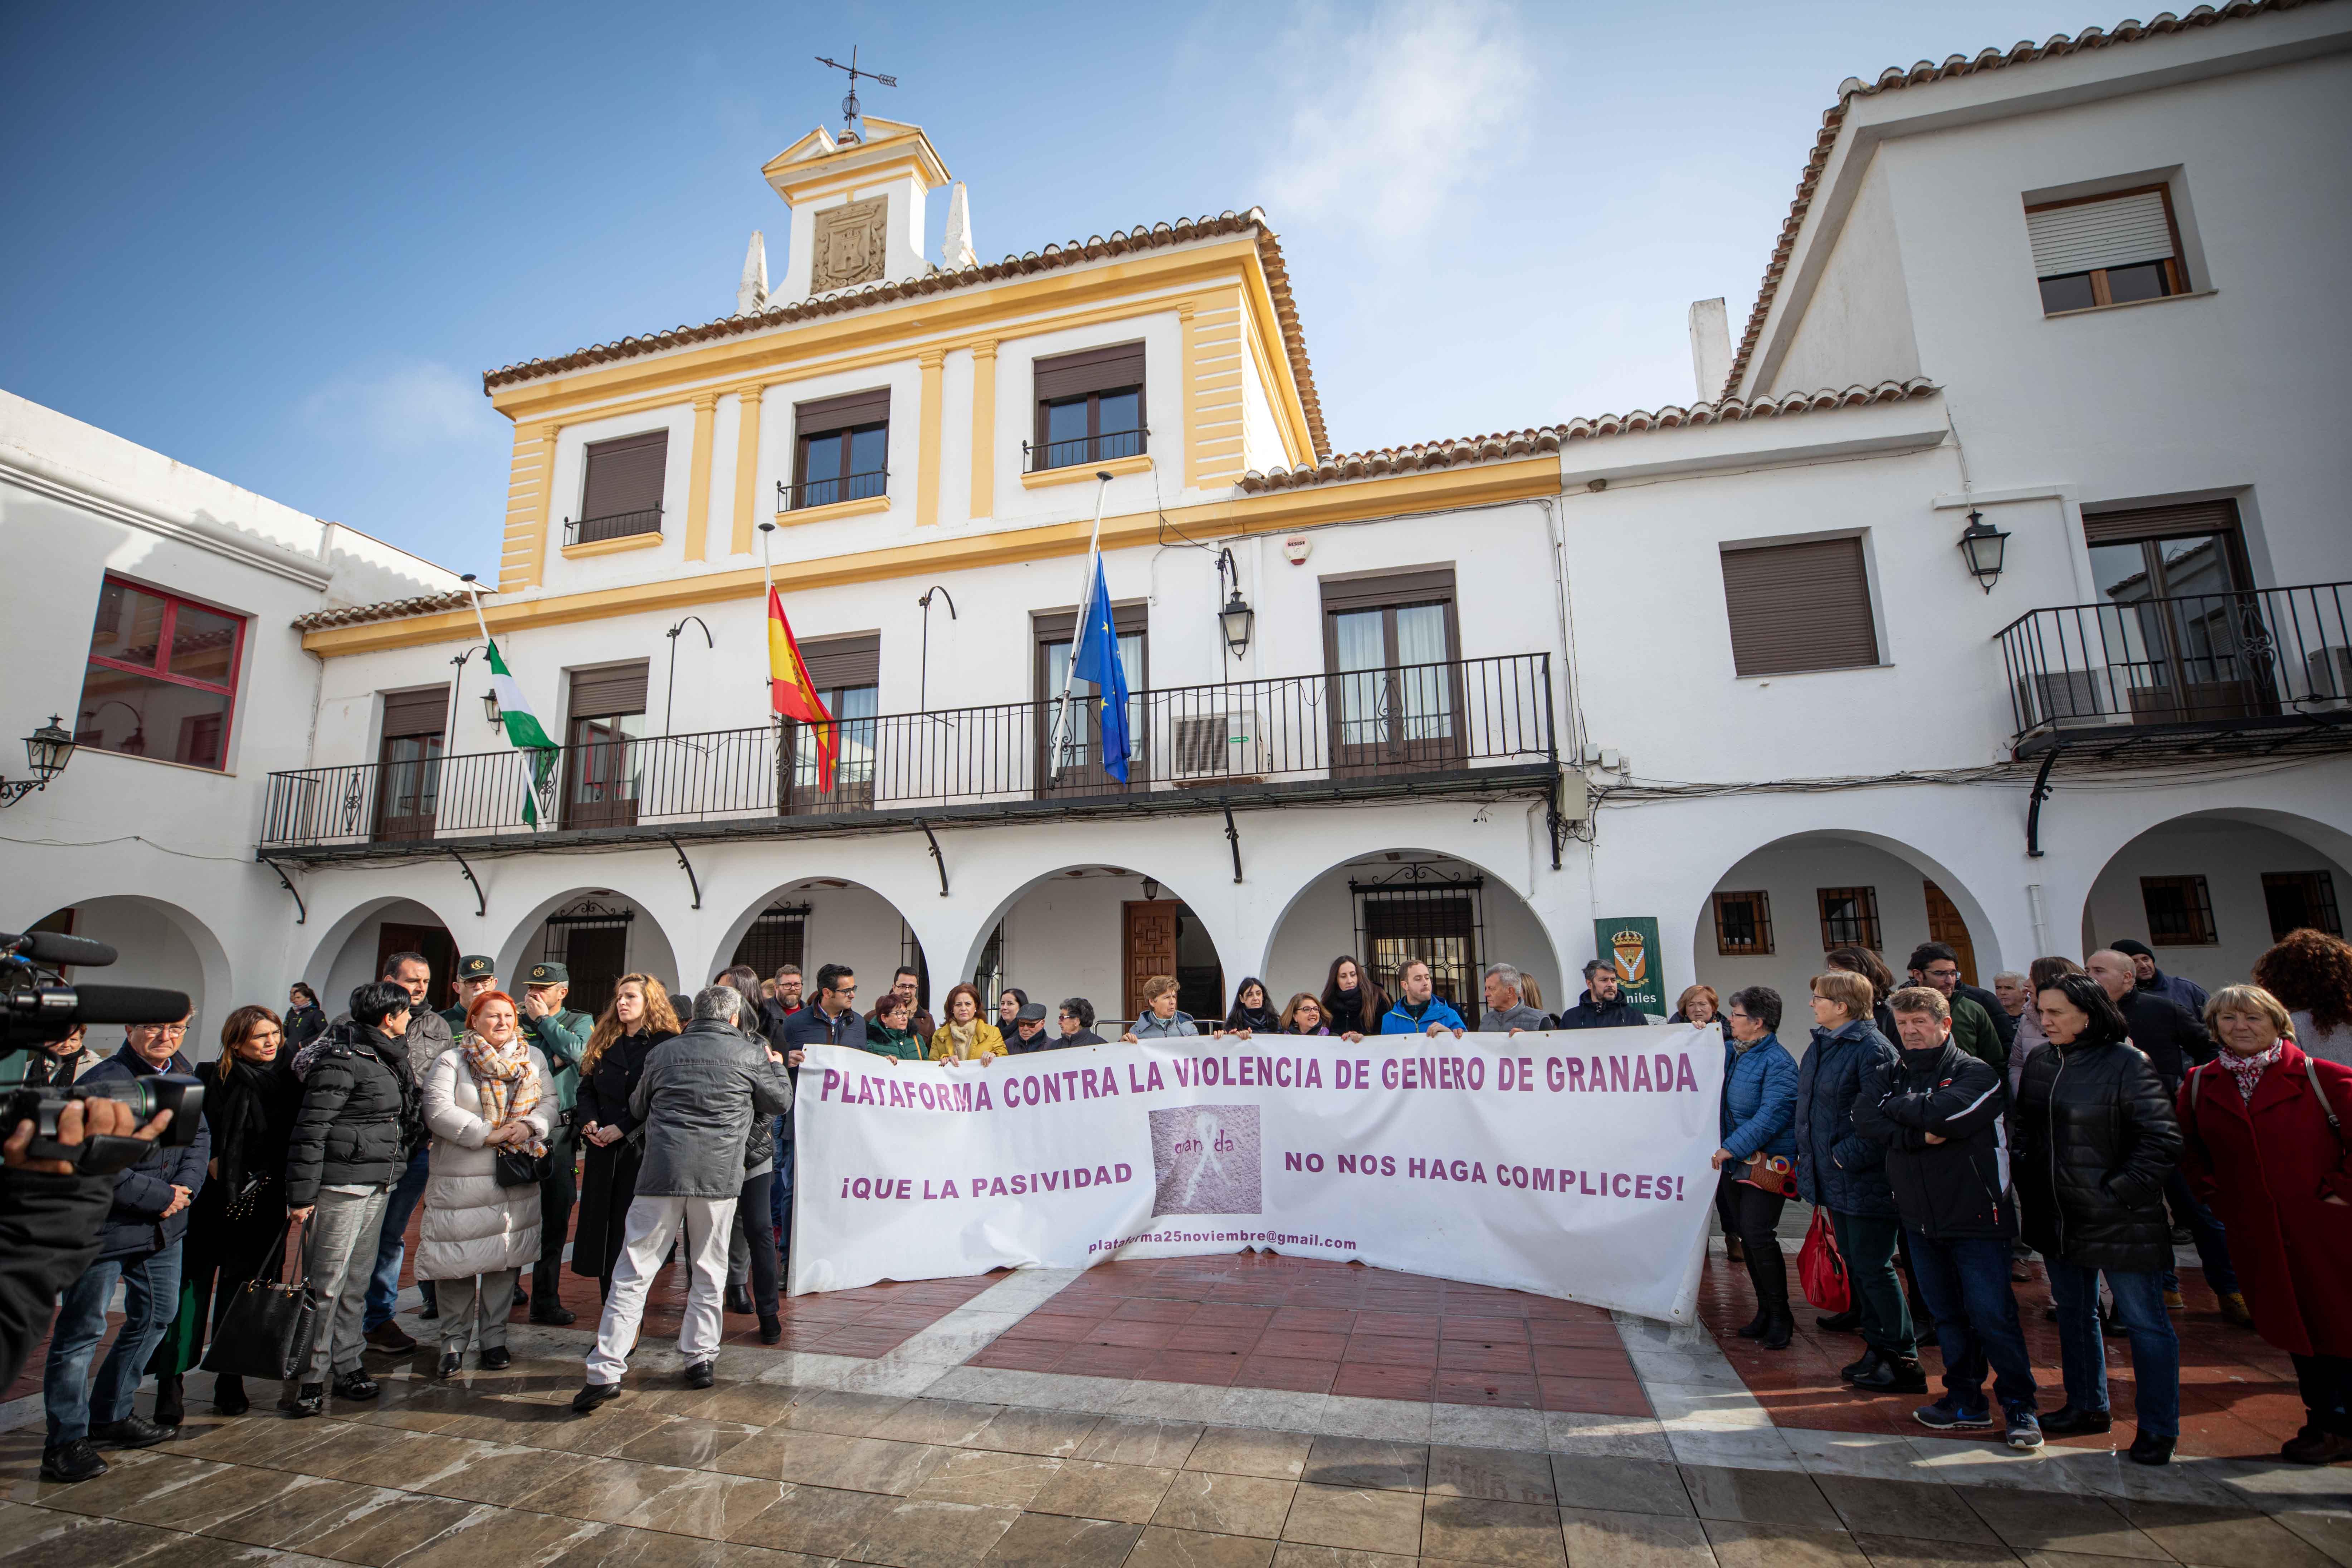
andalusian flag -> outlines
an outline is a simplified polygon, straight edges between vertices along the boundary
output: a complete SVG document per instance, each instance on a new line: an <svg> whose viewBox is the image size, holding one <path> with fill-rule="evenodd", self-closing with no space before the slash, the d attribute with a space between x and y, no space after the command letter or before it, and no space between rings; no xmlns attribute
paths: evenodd
<svg viewBox="0 0 2352 1568"><path fill-rule="evenodd" d="M535 829L539 825L538 798L548 791L558 752L530 707L494 640L486 638L489 668L504 729L512 745L530 752L531 785L527 789L522 809L525 821Z"/></svg>
<svg viewBox="0 0 2352 1568"><path fill-rule="evenodd" d="M768 595L768 635L772 711L781 716L811 723L815 742L819 793L831 792L838 743L833 718L818 696L786 618L778 591L771 584Z"/></svg>

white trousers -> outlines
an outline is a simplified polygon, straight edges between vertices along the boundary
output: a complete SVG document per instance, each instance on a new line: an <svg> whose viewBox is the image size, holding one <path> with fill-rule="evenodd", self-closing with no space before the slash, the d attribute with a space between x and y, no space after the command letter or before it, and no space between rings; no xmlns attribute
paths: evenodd
<svg viewBox="0 0 2352 1568"><path fill-rule="evenodd" d="M716 1199L678 1196L637 1195L625 1218L624 1247L614 1268L612 1289L604 1303L596 1344L585 1362L589 1382L614 1384L621 1380L636 1341L650 1285L666 1261L680 1226L684 1227L691 1279L677 1346L689 1364L716 1358L723 1330L722 1301L736 1196Z"/></svg>

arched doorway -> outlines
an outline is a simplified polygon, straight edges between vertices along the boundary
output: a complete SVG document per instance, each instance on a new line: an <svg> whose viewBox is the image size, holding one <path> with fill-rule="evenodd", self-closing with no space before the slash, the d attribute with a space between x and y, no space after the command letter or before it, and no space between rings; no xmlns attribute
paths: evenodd
<svg viewBox="0 0 2352 1568"><path fill-rule="evenodd" d="M1097 1010L1097 1031L1109 1034L1104 1024L1131 1020L1141 1009L1141 986L1151 975L1171 974L1178 981L1179 1008L1202 1022L1223 1019L1239 971L1230 971L1210 928L1176 889L1150 872L1110 863L1064 866L1031 880L998 908L969 958L971 976L991 1004L1005 986L1017 987L1050 1012L1066 997L1086 997Z"/></svg>
<svg viewBox="0 0 2352 1568"><path fill-rule="evenodd" d="M1947 942L1959 957L1963 982L1988 987L2002 962L1990 921L1974 895L1948 868L1909 846L1875 835L1820 830L1790 836L1752 850L1722 875L1697 916L1691 973L1723 996L1750 984L1769 986L1787 1003L1805 996L1829 950L1852 944L1878 952L1900 981L1913 949L1928 941Z"/></svg>
<svg viewBox="0 0 2352 1568"><path fill-rule="evenodd" d="M2234 811L2193 814L2165 821L2137 835L2112 855L2094 882L2083 911L2081 938L2085 953L2128 937L2150 945L2161 970L2185 976L2210 990L2245 980L2256 958L2278 938L2305 926L2343 935L2345 900L2352 896L2352 870L2312 841L2341 840L2341 834L2284 814Z"/></svg>
<svg viewBox="0 0 2352 1568"><path fill-rule="evenodd" d="M345 1013L352 990L383 974L385 960L396 952L412 952L424 955L432 973L426 1005L438 1010L454 1002L453 978L459 952L456 939L437 912L419 900L389 897L368 900L337 921L321 940L303 971L303 977L317 989L322 1007L331 1017Z"/></svg>
<svg viewBox="0 0 2352 1568"><path fill-rule="evenodd" d="M522 976L530 965L545 963L563 963L571 977L565 1005L570 1009L599 1016L610 1001L615 983L627 973L648 973L671 986L685 985L688 998L701 977L680 973L675 948L658 922L640 901L610 888L573 888L543 901L511 931L496 952L498 975L505 987L519 994Z"/></svg>
<svg viewBox="0 0 2352 1568"><path fill-rule="evenodd" d="M1532 983L1542 1010L1555 1013L1575 1003L1574 987L1566 986L1556 948L1535 910L1510 885L1467 860L1424 849L1403 847L1367 852L1330 868L1302 887L1285 911L1269 942L1266 980L1276 1006L1297 991L1320 991L1336 955L1353 953L1392 997L1397 992L1396 973L1408 959L1421 959L1432 967L1433 988L1475 1026L1484 1006L1483 973L1495 963L1508 963Z"/></svg>
<svg viewBox="0 0 2352 1568"><path fill-rule="evenodd" d="M775 888L740 914L720 948L720 963L747 963L767 981L787 963L802 970L811 997L817 971L826 963L846 964L857 978L859 1011L866 1011L891 984L894 972L902 963L917 969L921 1005L929 1005L929 967L919 944L896 904L866 885L844 877L803 877Z"/></svg>

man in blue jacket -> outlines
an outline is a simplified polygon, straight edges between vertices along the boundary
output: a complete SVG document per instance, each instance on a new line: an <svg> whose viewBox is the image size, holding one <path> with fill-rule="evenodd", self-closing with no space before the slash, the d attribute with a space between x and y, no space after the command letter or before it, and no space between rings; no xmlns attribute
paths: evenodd
<svg viewBox="0 0 2352 1568"><path fill-rule="evenodd" d="M184 1242L192 1201L204 1184L210 1151L208 1129L199 1121L194 1142L176 1148L157 1143L138 1163L118 1173L98 1258L64 1293L47 1353L43 1389L47 1429L40 1473L45 1479L70 1483L104 1474L108 1467L89 1440L118 1447L143 1447L174 1439L178 1428L158 1425L134 1414L133 1397L152 1354L178 1311ZM122 1048L82 1075L82 1084L194 1070L179 1049L188 1027L185 1018L177 1024L130 1025ZM89 1379L89 1362L105 1332L109 1301L118 1279L125 1284L124 1322L93 1384Z"/></svg>
<svg viewBox="0 0 2352 1568"><path fill-rule="evenodd" d="M1433 1037L1449 1030L1458 1038L1466 1031L1465 1022L1450 1004L1433 994L1433 979L1430 964L1418 958L1408 959L1396 973L1401 996L1382 1018L1380 1032L1383 1035L1425 1034Z"/></svg>

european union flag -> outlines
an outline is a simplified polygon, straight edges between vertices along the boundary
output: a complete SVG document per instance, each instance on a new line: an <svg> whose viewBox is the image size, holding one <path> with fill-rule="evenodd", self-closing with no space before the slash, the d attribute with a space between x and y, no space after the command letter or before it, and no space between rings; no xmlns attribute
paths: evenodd
<svg viewBox="0 0 2352 1568"><path fill-rule="evenodd" d="M1071 657L1073 677L1094 684L1097 704L1097 725L1105 772L1122 784L1129 782L1129 764L1131 750L1129 724L1129 695L1101 556L1097 552L1086 617Z"/></svg>

